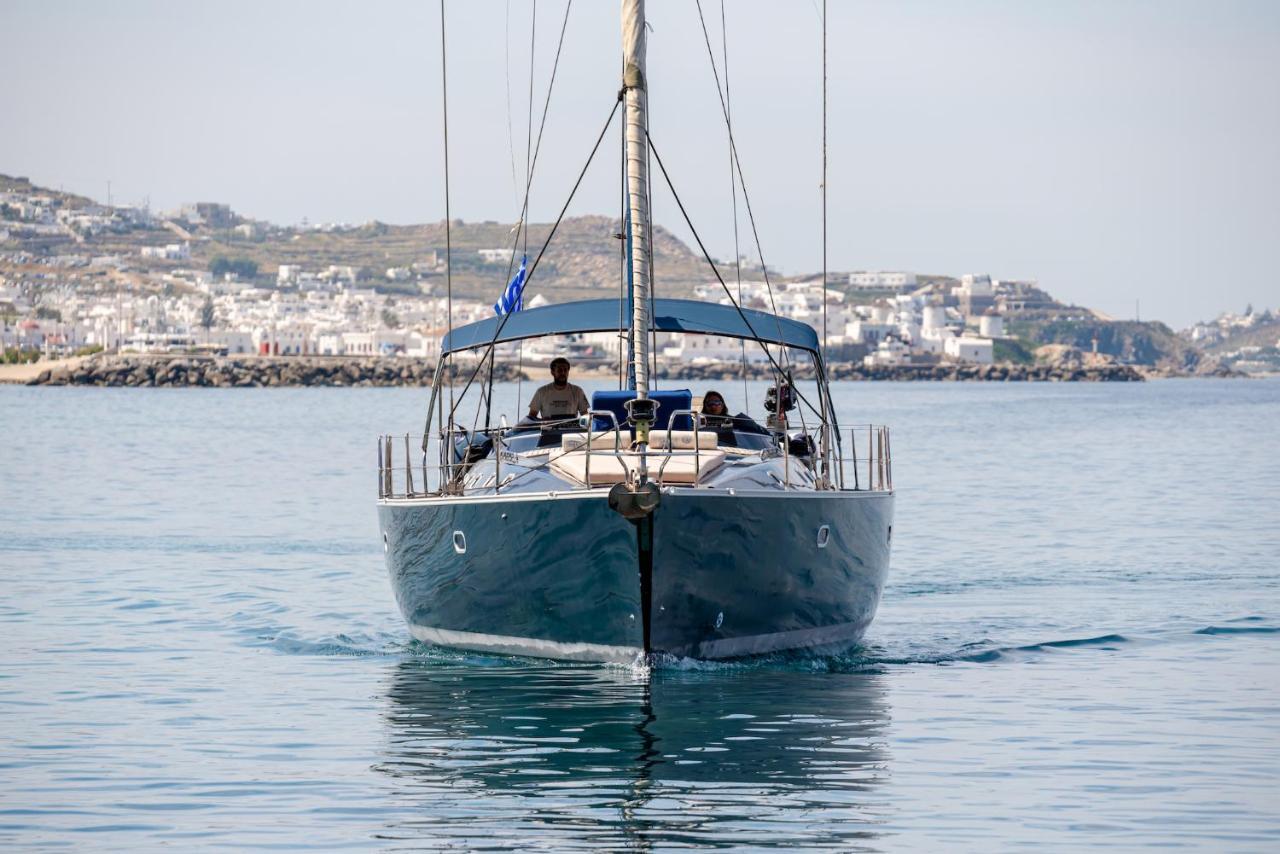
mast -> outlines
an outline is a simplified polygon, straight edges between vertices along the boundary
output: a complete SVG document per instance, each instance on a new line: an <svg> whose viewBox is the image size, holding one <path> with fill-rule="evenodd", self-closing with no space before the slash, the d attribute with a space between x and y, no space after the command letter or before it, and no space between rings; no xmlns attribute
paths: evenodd
<svg viewBox="0 0 1280 854"><path fill-rule="evenodd" d="M647 399L649 388L650 267L649 224L650 218L647 167L647 145L646 42L644 0L622 0L623 74L625 145L628 220L633 300L630 328L632 370L637 398Z"/></svg>

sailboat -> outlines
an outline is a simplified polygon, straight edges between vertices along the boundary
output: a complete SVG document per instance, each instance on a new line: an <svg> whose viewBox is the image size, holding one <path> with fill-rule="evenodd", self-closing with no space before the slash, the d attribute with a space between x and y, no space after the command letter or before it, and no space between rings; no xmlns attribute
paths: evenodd
<svg viewBox="0 0 1280 854"><path fill-rule="evenodd" d="M653 298L651 286L645 19L643 0L623 0L622 25L628 296L580 301L510 312L452 330L442 339L419 461L410 435L381 436L378 443L378 517L392 590L413 637L425 643L466 650L559 659L628 663L660 655L706 659L738 658L791 650L835 651L857 643L873 620L888 573L894 502L889 433L883 426L849 428L847 445L832 402L818 334L806 324L739 305ZM458 364L473 366L463 392L481 382L498 345L610 331L624 336L627 347L618 389L595 391L586 414L560 420L491 424L470 430L456 417ZM729 337L763 350L774 372L763 401L764 424L745 414L719 418L696 410L690 389L655 387L650 346L656 333ZM793 378L793 366L803 362L813 373L811 398Z"/></svg>

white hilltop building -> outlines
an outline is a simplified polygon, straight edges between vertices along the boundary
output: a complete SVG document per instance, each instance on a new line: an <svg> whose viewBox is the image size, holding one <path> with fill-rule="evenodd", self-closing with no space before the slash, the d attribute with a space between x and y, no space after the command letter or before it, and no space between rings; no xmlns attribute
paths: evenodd
<svg viewBox="0 0 1280 854"><path fill-rule="evenodd" d="M849 274L848 283L851 288L857 290L878 290L903 291L915 288L917 284L916 274L909 272L872 271L860 271Z"/></svg>
<svg viewBox="0 0 1280 854"><path fill-rule="evenodd" d="M888 336L881 340L874 351L864 357L863 364L869 367L889 367L906 364L910 355L907 345L895 336Z"/></svg>
<svg viewBox="0 0 1280 854"><path fill-rule="evenodd" d="M949 326L949 319L946 307L936 302L931 302L923 307L921 314L921 325L918 337L915 341L918 350L923 353L940 357L946 353L948 340L954 337L955 333Z"/></svg>
<svg viewBox="0 0 1280 854"><path fill-rule="evenodd" d="M845 328L845 337L852 343L859 343L874 347L887 336L896 331L897 327L891 320L878 321L874 320L856 320L847 324Z"/></svg>
<svg viewBox="0 0 1280 854"><path fill-rule="evenodd" d="M312 342L310 324L289 322L256 328L251 335L255 352L261 355L308 355L315 351Z"/></svg>
<svg viewBox="0 0 1280 854"><path fill-rule="evenodd" d="M160 246L145 246L140 249L139 253L141 257L168 260L190 260L190 243L175 244L177 243Z"/></svg>
<svg viewBox="0 0 1280 854"><path fill-rule="evenodd" d="M985 274L963 274L960 279L960 284L955 290L956 295L965 295L973 297L993 297L993 284L990 276Z"/></svg>
<svg viewBox="0 0 1280 854"><path fill-rule="evenodd" d="M1003 316L998 313L994 308L990 308L980 317L979 324L979 333L981 337L992 339L1000 338L1004 337Z"/></svg>
<svg viewBox="0 0 1280 854"><path fill-rule="evenodd" d="M512 248L495 248L493 249L483 249L476 251L482 261L487 264L508 264L512 261L514 252Z"/></svg>
<svg viewBox="0 0 1280 854"><path fill-rule="evenodd" d="M222 348L229 354L250 354L256 352L253 335L249 332L236 329L214 328L205 333L202 329L196 339L201 342L213 347Z"/></svg>
<svg viewBox="0 0 1280 854"><path fill-rule="evenodd" d="M445 269L441 253L427 249L415 260L385 261L378 277L398 285L396 294L377 293L371 281L358 281L355 266L267 262L263 267L276 275L268 288L190 268L192 239L176 226L173 235L151 239L178 241L110 255L46 254L32 277L54 285L42 307L58 310L65 323L35 317L26 281L0 281L0 300L12 305L2 331L7 346L32 347L64 353L81 342L113 349L132 343L150 349L217 348L231 354L368 356L397 355L432 358L446 329L490 317L501 285L485 300L453 300L452 317L428 280ZM993 310L994 294L1020 299L1022 291L985 275L965 275L947 295L935 286L922 288L914 272L862 270L826 287L814 277L767 284L759 267L751 266L750 278L741 283L741 304L805 323L821 334L834 357L847 360L868 353L874 363L928 363L945 359L991 361L992 340L1005 334L1003 318ZM51 198L35 194L0 193L18 218L5 220L2 228L25 240L64 243L78 234L153 222L146 209L88 207L59 212ZM743 342L717 335L659 336L657 351L665 360L737 364L743 357ZM227 228L242 225L225 205L199 204L183 211L189 218ZM494 269L512 263L512 248L496 246L470 257ZM702 301L729 303L719 283L708 281L694 289ZM586 337L606 354L624 350L614 331ZM756 364L768 363L762 348L747 341L745 358ZM23 251L10 258L19 265L32 265L36 259ZM547 303L542 295L526 294L526 309ZM520 347L508 347L500 358L519 359ZM207 303L214 305L214 320L206 330ZM729 286L735 302L740 296L736 278ZM321 226L319 230L342 230L348 226Z"/></svg>
<svg viewBox="0 0 1280 854"><path fill-rule="evenodd" d="M989 364L993 363L993 344L992 339L963 335L949 337L944 342L944 354L955 361Z"/></svg>
<svg viewBox="0 0 1280 854"><path fill-rule="evenodd" d="M922 318L921 325L924 330L945 328L947 325L947 316L946 309L943 305L934 303L925 306L922 311Z"/></svg>
<svg viewBox="0 0 1280 854"><path fill-rule="evenodd" d="M741 362L743 355L742 339L712 335L659 333L658 349L664 358L692 364L702 364L714 362ZM749 364L762 364L768 362L768 357L760 346L748 341L744 353ZM610 332L610 345L616 348L616 334Z"/></svg>
<svg viewBox="0 0 1280 854"><path fill-rule="evenodd" d="M918 350L923 353L941 357L947 352L947 341L955 337L955 333L949 328L945 326L929 326L921 329L918 341L915 342Z"/></svg>

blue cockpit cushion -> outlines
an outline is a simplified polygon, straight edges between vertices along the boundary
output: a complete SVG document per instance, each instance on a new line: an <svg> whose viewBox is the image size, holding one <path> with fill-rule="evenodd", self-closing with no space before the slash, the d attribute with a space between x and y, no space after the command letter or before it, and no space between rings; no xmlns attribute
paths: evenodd
<svg viewBox="0 0 1280 854"><path fill-rule="evenodd" d="M654 429L667 429L672 413L683 410L689 410L692 406L692 392L688 389L663 389L650 391L648 397L657 403L655 418ZM614 414L619 426L625 426L627 417L626 402L637 397L633 390L602 390L594 392L592 399L592 409L610 412ZM671 426L673 430L691 430L691 420L688 415L680 415ZM593 420L593 430L611 429L612 425L607 418L596 416Z"/></svg>

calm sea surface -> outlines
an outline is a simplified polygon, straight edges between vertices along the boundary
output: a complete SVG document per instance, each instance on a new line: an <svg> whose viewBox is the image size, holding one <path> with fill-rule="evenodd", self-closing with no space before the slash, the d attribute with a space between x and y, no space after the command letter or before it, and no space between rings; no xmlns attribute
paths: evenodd
<svg viewBox="0 0 1280 854"><path fill-rule="evenodd" d="M376 848L669 849L689 846L894 851L1182 847L1205 850L1280 851L1280 381L1158 381L1142 385L846 384L835 390L843 420L892 424L898 502L890 583L864 649L835 659L775 659L739 665L666 664L648 673L620 667L554 664L432 651L410 641L388 588L375 514L377 433L421 430L425 392L394 389L167 390L0 387L0 627L0 843L9 848ZM737 409L742 388L725 388Z"/></svg>

